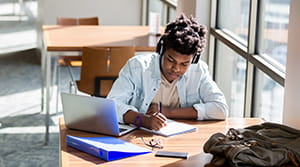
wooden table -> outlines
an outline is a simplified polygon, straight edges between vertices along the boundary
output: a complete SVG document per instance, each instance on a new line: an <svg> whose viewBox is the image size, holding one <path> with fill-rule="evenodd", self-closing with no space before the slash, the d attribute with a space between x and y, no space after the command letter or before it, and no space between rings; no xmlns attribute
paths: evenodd
<svg viewBox="0 0 300 167"><path fill-rule="evenodd" d="M46 117L45 124L46 128L45 139L45 144L49 143L48 142L49 136L49 122L50 100L51 67L51 56L50 52L61 51L80 51L85 46L134 46L136 49L136 51L154 51L156 46L157 41L159 38L159 36L149 34L149 26L89 26L85 25L77 26L69 26L47 25L42 26L43 32L43 44L41 64L42 78L43 79L41 92L42 94L41 110L44 111L45 109Z"/></svg>
<svg viewBox="0 0 300 167"><path fill-rule="evenodd" d="M155 51L156 44L159 36L149 34L149 26L89 26L87 25L73 26L44 25L43 28L44 36L44 40L45 46L47 51L80 51L85 46L132 46L136 47L136 51Z"/></svg>
<svg viewBox="0 0 300 167"><path fill-rule="evenodd" d="M172 137L165 137L157 136L141 130L136 130L124 136L120 137L120 139L133 143L142 147L146 147L139 137L143 136L145 139L160 138L163 142L164 150L171 151L188 152L189 156L188 160L172 158L155 157L154 154L159 149L156 149L151 153L127 158L109 162L104 161L91 155L66 146L66 135L69 135L85 137L91 137L104 136L102 135L67 129L62 118L60 118L60 154L61 166L66 167L73 167L82 166L86 167L99 165L104 166L126 166L130 167L137 166L135 167L148 166L152 167L159 166L171 166L169 167L179 166L194 167L192 166L203 167L201 166L210 167L209 163L213 155L202 152L204 144L212 134L219 132L226 133L228 129L232 127L237 128L242 128L250 125L259 124L263 122L260 118L229 118L225 121L181 121L198 127L198 131L189 133L177 135Z"/></svg>

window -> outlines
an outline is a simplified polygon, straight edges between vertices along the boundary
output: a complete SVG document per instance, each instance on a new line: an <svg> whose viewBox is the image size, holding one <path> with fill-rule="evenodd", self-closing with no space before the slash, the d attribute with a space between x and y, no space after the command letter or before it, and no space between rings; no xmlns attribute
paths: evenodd
<svg viewBox="0 0 300 167"><path fill-rule="evenodd" d="M147 8L148 13L146 17L147 17L146 19L147 21L149 16L148 16L150 12L159 13L161 16L161 25L165 25L176 18L176 14L177 0L150 0L152 1L147 1ZM147 22L149 22L148 20Z"/></svg>
<svg viewBox="0 0 300 167"><path fill-rule="evenodd" d="M228 0L224 1L219 1L219 7L217 19L217 24L219 28L225 30L223 31L229 30L229 31L243 39L245 43L247 43L249 15L249 1L251 0ZM231 9L229 13L228 9Z"/></svg>
<svg viewBox="0 0 300 167"><path fill-rule="evenodd" d="M265 118L267 120L277 122L281 122L282 117L283 107L284 88L279 84L261 71L262 70L257 70L256 78L255 91L255 97L254 116L257 117Z"/></svg>
<svg viewBox="0 0 300 167"><path fill-rule="evenodd" d="M260 13L259 22L260 22L259 26L260 30L259 35L260 37L259 53L263 55L266 59L270 58L274 60L268 60L275 66L282 71L285 71L286 58L287 50L288 31L289 13L289 8L290 0L281 0L283 1L275 0L269 0L267 1L260 1Z"/></svg>
<svg viewBox="0 0 300 167"><path fill-rule="evenodd" d="M212 11L216 12L211 14L211 20L210 39L214 49L210 49L209 56L213 56L214 71L213 76L215 80L224 93L229 106L229 117L253 116L265 118L268 121L272 121L281 122L282 118L284 89L285 71L287 48L287 40L289 17L289 12L290 0L269 0L265 1L249 0L230 0L226 1L218 0L212 0Z"/></svg>
<svg viewBox="0 0 300 167"><path fill-rule="evenodd" d="M243 111L244 107L244 94L245 87L246 65L246 60L242 57L236 54L236 53L221 42L218 41L216 45L216 51L217 49L216 56L216 77L215 79L226 98L229 108L229 117L243 117L244 113Z"/></svg>

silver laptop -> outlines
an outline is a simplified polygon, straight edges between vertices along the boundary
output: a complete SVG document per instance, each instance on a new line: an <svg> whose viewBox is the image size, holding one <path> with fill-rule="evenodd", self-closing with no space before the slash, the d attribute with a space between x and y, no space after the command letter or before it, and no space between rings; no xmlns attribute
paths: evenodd
<svg viewBox="0 0 300 167"><path fill-rule="evenodd" d="M137 128L128 125L120 124L118 122L117 116L116 105L113 100L99 97L86 96L80 95L75 94L61 93L63 112L65 123L67 128L86 131L91 132L104 134L116 136L120 136L125 134Z"/></svg>

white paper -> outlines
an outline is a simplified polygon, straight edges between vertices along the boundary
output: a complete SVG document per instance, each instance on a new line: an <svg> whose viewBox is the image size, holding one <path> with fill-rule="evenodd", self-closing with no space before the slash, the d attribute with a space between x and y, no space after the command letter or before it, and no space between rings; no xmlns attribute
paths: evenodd
<svg viewBox="0 0 300 167"><path fill-rule="evenodd" d="M166 126L162 128L158 131L147 129L142 127L140 128L146 131L154 133L159 135L166 136L166 137L180 134L197 130L197 128L191 125L185 123L177 122L172 120L168 120L167 122L167 126Z"/></svg>

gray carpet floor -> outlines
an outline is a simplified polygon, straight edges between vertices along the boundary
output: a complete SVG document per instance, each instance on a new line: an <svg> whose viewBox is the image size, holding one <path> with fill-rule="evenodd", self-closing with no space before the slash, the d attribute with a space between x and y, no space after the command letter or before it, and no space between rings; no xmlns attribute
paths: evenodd
<svg viewBox="0 0 300 167"><path fill-rule="evenodd" d="M55 93L52 95L52 99L50 115L51 116L50 125L50 139L48 145L44 145L45 137L45 113L41 112L41 74L40 57L36 54L35 50L27 50L29 51L18 52L4 55L0 55L0 139L0 167L24 167L47 166L52 167L59 165L59 142L58 119L61 115L61 108L57 113L55 109ZM67 69L61 69L62 83L67 83L68 75ZM68 89L67 84L60 89L63 91ZM54 84L53 88L53 92L56 92L55 90L56 86Z"/></svg>
<svg viewBox="0 0 300 167"><path fill-rule="evenodd" d="M41 112L41 73L40 58L35 50L30 48L36 48L36 30L35 21L37 10L37 1L33 0L24 0L24 10L21 12L17 1L1 0L0 3L0 167L55 167L59 166L59 142L58 119L61 115L60 110L57 115L55 108L52 103L50 125L50 136L48 145L44 145L45 139L45 113ZM55 99L54 94L51 99Z"/></svg>
<svg viewBox="0 0 300 167"><path fill-rule="evenodd" d="M50 132L49 143L45 146L45 113L41 111L41 72L40 57L38 52L31 48L36 48L36 28L35 21L37 10L37 0L24 0L25 4L24 14L20 16L13 12L15 2L8 0L0 0L0 167L55 167L59 166L59 141L58 118L62 117L60 97L58 103L58 111L56 111L56 93L57 85L53 84L52 98L50 105ZM60 83L59 91L68 93L70 77L67 68L61 68ZM76 67L73 71L75 81L79 79L80 69ZM52 62L52 70L54 66Z"/></svg>

